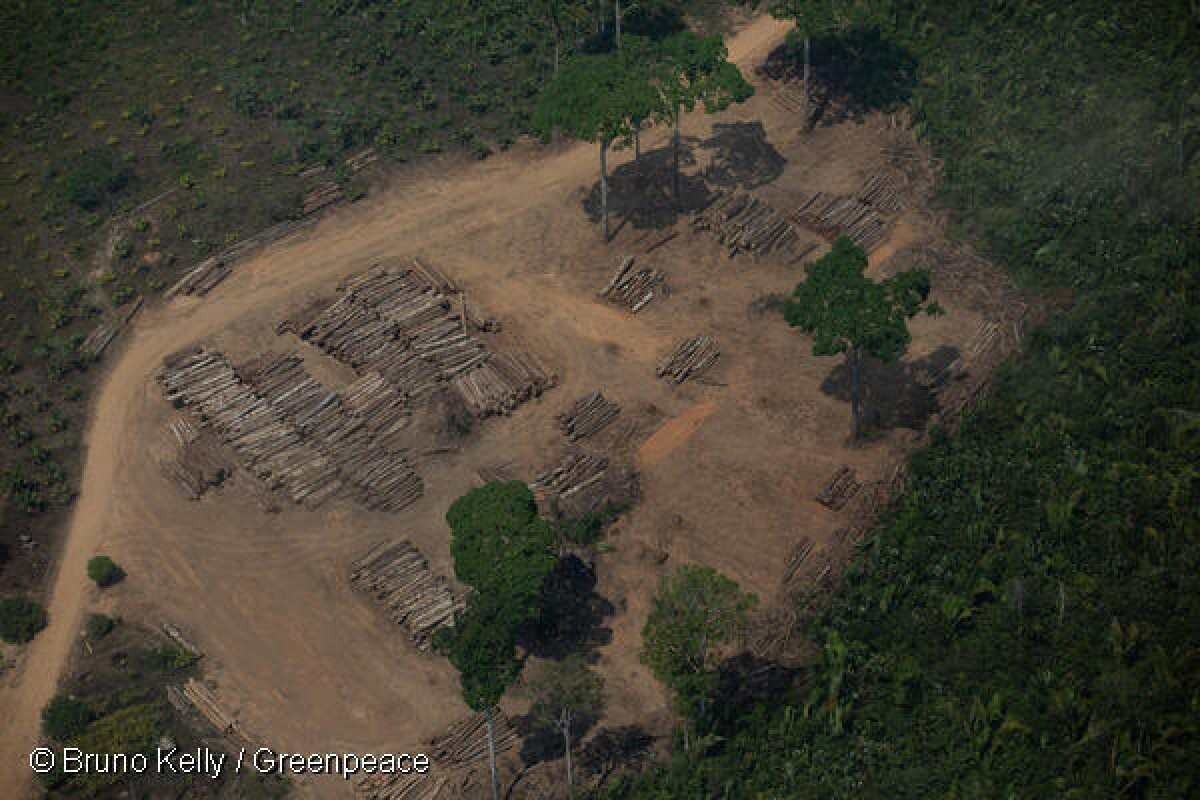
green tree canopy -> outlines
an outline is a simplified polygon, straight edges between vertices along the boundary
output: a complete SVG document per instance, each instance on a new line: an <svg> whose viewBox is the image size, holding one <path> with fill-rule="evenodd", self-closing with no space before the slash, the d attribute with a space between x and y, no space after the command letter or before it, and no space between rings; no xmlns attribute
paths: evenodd
<svg viewBox="0 0 1200 800"><path fill-rule="evenodd" d="M813 353L819 356L846 355L851 372L851 388L855 439L861 434L861 410L860 361L864 354L889 362L894 361L904 353L911 339L906 321L923 309L930 313L938 312L936 304L925 304L931 288L928 273L922 270L905 271L878 283L864 275L868 261L865 253L848 239L842 236L830 252L807 267L807 280L797 286L784 307L784 316L788 323L813 337Z"/></svg>
<svg viewBox="0 0 1200 800"><path fill-rule="evenodd" d="M16 644L28 642L47 625L47 615L42 606L35 602L23 597L7 597L0 600L0 638L6 642Z"/></svg>
<svg viewBox="0 0 1200 800"><path fill-rule="evenodd" d="M545 578L554 567L556 535L552 525L538 516L537 507L532 493L526 485L518 481L492 483L467 493L452 504L446 517L452 531L451 550L458 579L474 588L477 593L494 595L516 613L530 615L536 611L536 602Z"/></svg>
<svg viewBox="0 0 1200 800"><path fill-rule="evenodd" d="M82 701L70 696L61 694L55 696L42 711L42 728L45 735L59 742L66 742L82 734L95 717L92 709Z"/></svg>
<svg viewBox="0 0 1200 800"><path fill-rule="evenodd" d="M643 630L642 660L660 680L674 691L682 708L690 714L711 692L715 678L714 671L723 647L739 637L747 624L749 612L757 602L756 597L741 590L735 582L710 567L685 564L663 579L652 602L651 610Z"/></svg>

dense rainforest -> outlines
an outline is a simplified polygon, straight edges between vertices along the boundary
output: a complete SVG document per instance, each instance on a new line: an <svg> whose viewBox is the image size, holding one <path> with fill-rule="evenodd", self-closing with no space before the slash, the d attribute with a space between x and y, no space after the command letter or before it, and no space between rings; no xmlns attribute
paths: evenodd
<svg viewBox="0 0 1200 800"><path fill-rule="evenodd" d="M905 53L914 67L909 101L921 135L944 161L943 198L967 235L1029 285L1070 290L1071 308L1038 331L1024 355L1004 371L993 395L953 437L941 435L914 460L909 492L870 536L827 611L810 628L824 654L790 698L752 708L725 705L701 742L646 776L611 788L613 798L1184 798L1200 794L1200 206L1200 6L1186 2L896 0L871 4L870 31L844 29L813 41L813 63L847 37L866 37Z"/></svg>

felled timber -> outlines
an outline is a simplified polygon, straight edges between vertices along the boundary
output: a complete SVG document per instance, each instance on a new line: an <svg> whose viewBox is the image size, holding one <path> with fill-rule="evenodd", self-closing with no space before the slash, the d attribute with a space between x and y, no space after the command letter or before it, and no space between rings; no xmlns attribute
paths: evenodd
<svg viewBox="0 0 1200 800"><path fill-rule="evenodd" d="M164 296L168 299L176 295L204 295L228 276L233 268L222 258L218 256L213 256L202 262L188 272L175 284L168 289Z"/></svg>
<svg viewBox="0 0 1200 800"><path fill-rule="evenodd" d="M356 154L347 157L344 162L351 172L356 173L360 171L378 160L378 155L374 148L370 147Z"/></svg>
<svg viewBox="0 0 1200 800"><path fill-rule="evenodd" d="M352 366L362 375L377 373L410 402L427 398L446 383L461 395L469 410L477 417L508 413L524 402L556 384L558 378L533 355L525 352L492 353L473 332L499 330L499 323L472 312L460 293L454 303L449 293L458 291L452 280L428 263L414 260L409 268L396 272L379 266L346 280L339 288L339 296L330 303L310 307L279 325L277 331L292 331L330 355Z"/></svg>
<svg viewBox="0 0 1200 800"><path fill-rule="evenodd" d="M861 483L857 482L855 470L847 466L841 466L833 475L816 497L818 502L833 510L840 510L861 489Z"/></svg>
<svg viewBox="0 0 1200 800"><path fill-rule="evenodd" d="M197 659L203 657L203 652L190 641L177 626L170 623L163 623L161 626L162 631L172 642Z"/></svg>
<svg viewBox="0 0 1200 800"><path fill-rule="evenodd" d="M344 198L344 191L338 183L330 181L321 183L306 193L302 201L302 213L307 216L336 203Z"/></svg>
<svg viewBox="0 0 1200 800"><path fill-rule="evenodd" d="M597 391L580 398L565 412L557 417L560 428L570 440L575 441L590 436L604 428L619 415L621 408L617 403L607 400L601 392Z"/></svg>
<svg viewBox="0 0 1200 800"><path fill-rule="evenodd" d="M400 408L386 407L379 400L356 413L345 406L340 395L323 386L304 369L302 360L296 353L264 356L238 369L240 376L322 453L328 457L362 504L373 510L397 511L414 502L423 494L423 483L400 450L394 437L386 441L373 434L367 425L365 412L381 426L407 412L406 405L394 391L389 396Z"/></svg>
<svg viewBox="0 0 1200 800"><path fill-rule="evenodd" d="M119 310L95 328L83 341L79 346L79 351L88 358L93 360L99 358L115 338L129 323L142 307L144 303L143 297L139 295L134 302L130 303L125 309Z"/></svg>
<svg viewBox="0 0 1200 800"><path fill-rule="evenodd" d="M248 742L248 738L236 717L229 713L221 706L207 686L192 677L181 687L173 685L167 687L168 696L173 705L181 709L188 707L193 708L203 717L223 736L242 742Z"/></svg>
<svg viewBox="0 0 1200 800"><path fill-rule="evenodd" d="M388 773L377 772L372 774L365 774L358 778L355 785L355 795L362 800L436 800L440 797L449 799L449 794L443 794L449 778L444 774L437 774L433 772L419 773L415 772L405 773L398 772Z"/></svg>
<svg viewBox="0 0 1200 800"><path fill-rule="evenodd" d="M160 469L167 478L178 486L188 499L197 500L209 489L221 485L233 472L230 459L211 433L199 430L182 416L168 423L169 441L169 453L159 460Z"/></svg>
<svg viewBox="0 0 1200 800"><path fill-rule="evenodd" d="M854 197L817 192L810 195L802 195L802 201L792 215L793 220L816 231L831 240L845 236L866 252L871 252L886 239L890 224L873 206Z"/></svg>
<svg viewBox="0 0 1200 800"><path fill-rule="evenodd" d="M257 395L237 374L226 358L218 352L197 349L168 357L158 379L168 399L196 414L204 425L210 426L238 455L247 468L272 488L282 487L293 502L316 507L339 491L344 484L334 463L304 439L299 430L265 399Z"/></svg>
<svg viewBox="0 0 1200 800"><path fill-rule="evenodd" d="M855 195L859 200L887 213L896 213L904 209L904 204L899 185L895 177L886 173L872 173L866 179L863 186Z"/></svg>
<svg viewBox="0 0 1200 800"><path fill-rule="evenodd" d="M790 584L812 551L814 546L813 541L807 537L803 537L797 544L791 554L783 576L781 582L785 587Z"/></svg>
<svg viewBox="0 0 1200 800"><path fill-rule="evenodd" d="M786 216L755 196L743 191L721 192L709 206L696 214L692 220L692 229L711 231L721 243L727 247L731 258L745 251L757 255L791 252L798 242L798 236L792 224Z"/></svg>
<svg viewBox="0 0 1200 800"><path fill-rule="evenodd" d="M715 341L710 336L698 335L682 342L658 366L656 374L677 384L681 384L690 378L702 374L720 358L720 351Z"/></svg>
<svg viewBox="0 0 1200 800"><path fill-rule="evenodd" d="M639 474L622 463L610 463L607 457L581 451L573 451L566 454L559 462L536 477L529 485L542 515L551 520L579 520L594 514L606 515L615 510L622 510L632 505L640 496Z"/></svg>
<svg viewBox="0 0 1200 800"><path fill-rule="evenodd" d="M665 283L665 275L659 270L644 268L636 271L632 269L634 258L628 257L623 259L616 272L606 286L600 292L601 296L636 313L657 297L666 295L669 291Z"/></svg>
<svg viewBox="0 0 1200 800"><path fill-rule="evenodd" d="M482 713L475 713L456 722L444 733L431 740L430 758L436 763L458 767L469 766L489 757L487 734L487 716ZM499 754L513 747L521 737L501 710L497 709L492 712L494 749Z"/></svg>
<svg viewBox="0 0 1200 800"><path fill-rule="evenodd" d="M455 593L446 579L432 572L424 555L408 539L395 542L380 542L351 565L351 583L356 589L369 595L385 612L392 621L404 628L412 642L420 649L426 649L431 645L433 635L441 627L453 624L454 614L463 608L463 600Z"/></svg>

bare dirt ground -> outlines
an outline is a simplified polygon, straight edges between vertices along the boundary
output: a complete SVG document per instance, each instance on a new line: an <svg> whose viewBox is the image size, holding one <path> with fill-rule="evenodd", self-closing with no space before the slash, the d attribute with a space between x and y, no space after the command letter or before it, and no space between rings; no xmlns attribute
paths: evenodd
<svg viewBox="0 0 1200 800"><path fill-rule="evenodd" d="M205 299L181 299L146 312L118 353L91 416L83 486L49 605L51 624L26 651L21 667L1 691L0 774L6 787L28 785L24 759L36 740L39 710L55 691L86 610L98 601L84 577L86 560L98 551L112 554L130 576L106 598L132 619L178 624L205 650L204 675L254 738L289 751L414 749L466 712L451 665L438 656L419 653L347 582L347 564L376 540L407 536L442 574L452 574L444 514L451 501L479 482L475 471L504 464L515 477L530 479L567 447L553 420L574 398L600 387L623 407L621 422L636 421L637 431L619 449L641 470L644 499L609 532L614 551L600 558L598 591L615 605L612 640L598 655L610 698L606 723L662 726L670 718L666 696L636 658L649 599L662 572L689 561L710 564L766 598L775 591L791 549L802 534L823 546L839 525L839 516L812 499L837 467L851 464L862 479L880 478L913 446L915 432L896 426L865 446L847 447L848 405L827 383L839 360L812 357L808 340L752 305L766 294L787 292L803 275L802 266L727 257L714 238L679 221L680 236L640 261L666 271L672 294L633 316L595 297L618 261L646 231L627 225L607 247L580 208L597 177L594 147L522 145L495 159L406 179L385 195L326 218L314 229L239 265L232 276ZM335 388L353 376L306 345L272 331L288 310L331 292L340 279L383 261L421 255L457 279L472 300L505 323L504 338L522 342L556 369L561 385L507 418L486 420L457 451L422 458L425 498L399 514L372 513L344 500L311 512L289 507L277 514L264 514L240 477L198 502L188 502L155 466L171 411L152 378L165 355L196 342L222 349L236 361L270 350L299 349L316 375ZM716 118L693 116L684 125L689 138L706 139L713 123L758 122L785 162L759 194L783 209L800 189L850 192L879 164L888 119L820 128L805 137L763 91L750 102ZM981 322L981 311L934 285L945 316L914 320L910 361L965 342ZM716 336L724 355L708 381L675 387L654 377L655 363L683 338L699 333ZM749 71L783 37L786 25L758 18L731 41L731 54ZM909 211L871 263L878 275L889 253L937 235L927 216ZM349 796L349 785L334 781L300 785L303 795ZM667 144L661 131L643 137L650 152ZM722 152L697 148L700 167ZM612 429L585 446L604 450Z"/></svg>

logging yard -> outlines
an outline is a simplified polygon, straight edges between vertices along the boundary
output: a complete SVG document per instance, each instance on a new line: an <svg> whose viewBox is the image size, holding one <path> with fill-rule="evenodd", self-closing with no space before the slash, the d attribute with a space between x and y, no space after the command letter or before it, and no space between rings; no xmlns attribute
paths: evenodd
<svg viewBox="0 0 1200 800"><path fill-rule="evenodd" d="M204 264L166 303L148 303L115 341L115 322L95 336L111 371L88 434L89 453L79 514L90 526L88 546L104 546L130 577L113 591L123 615L160 627L165 621L204 651L204 680L173 697L251 741L269 741L281 750L413 751L422 747L454 766L421 783L308 779L300 788L317 795L380 799L485 795L486 755L479 719L461 702L456 673L429 645L461 605L466 589L455 581L447 526L448 505L470 489L500 477L528 483L549 518L595 513L620 495L624 509L592 555L612 637L596 651L608 698L604 726L638 723L657 736L670 732L672 712L663 689L637 659L651 594L660 576L681 563L709 564L758 595L763 624L796 583L832 584L855 531L901 477L896 467L938 420L952 422L1022 335L1026 307L998 270L945 239L943 221L928 207L934 177L902 121L880 114L799 131L794 116L760 75L758 96L714 117L694 114L682 123L707 198L696 211L641 228L617 217L611 242L605 242L582 208L596 180L595 150L587 145L523 143L481 164L447 158L409 169L394 187L356 206L334 206L314 223L245 258ZM866 371L876 430L863 444L849 443L848 379L840 359L812 356L811 341L790 327L772 305L805 278L804 268L844 234L863 247L874 279L922 265L944 314L913 320L913 340L902 362ZM768 179L753 173L752 161L711 133L712 125L755 127L785 165ZM503 775L519 771L516 719L527 710L521 697L506 698L498 725ZM731 50L750 76L779 32L770 25L739 38ZM609 160L615 175L638 173L632 150L616 151ZM642 150L669 148L666 131L643 133ZM317 207L336 203L332 190L309 199ZM723 165L752 163L735 181Z"/></svg>

